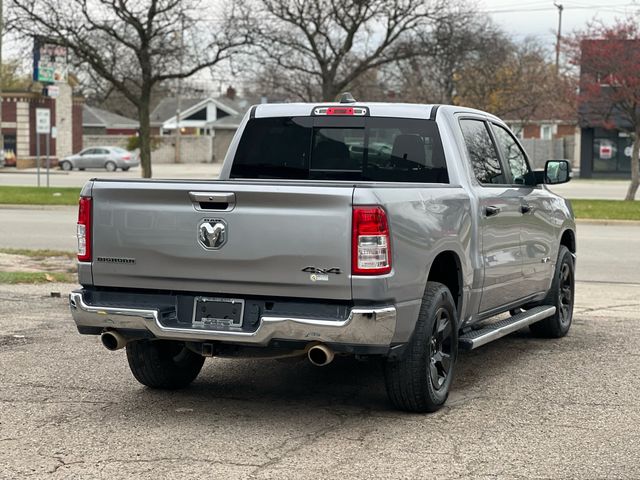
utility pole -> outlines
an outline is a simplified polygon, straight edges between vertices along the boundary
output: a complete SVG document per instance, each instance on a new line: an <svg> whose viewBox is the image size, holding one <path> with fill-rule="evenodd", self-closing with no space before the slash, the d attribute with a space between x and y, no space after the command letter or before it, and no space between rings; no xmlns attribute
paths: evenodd
<svg viewBox="0 0 640 480"><path fill-rule="evenodd" d="M3 0L0 0L0 154L3 158L0 158L0 166L4 166L5 159L4 144L4 136L2 130L2 116L3 100L2 96L3 88L3 78L2 49L3 42L2 41L4 28L3 9Z"/></svg>
<svg viewBox="0 0 640 480"><path fill-rule="evenodd" d="M559 73L560 48L561 46L561 37L562 19L563 5L558 3L554 0L554 5L558 10L558 27L557 31L556 50L556 58L555 62L556 66L556 75L560 74Z"/></svg>
<svg viewBox="0 0 640 480"><path fill-rule="evenodd" d="M182 80L181 76L178 80L177 98L176 119L175 142L175 163L181 163L181 136L180 125L181 115L182 93ZM184 33L185 27L184 16L184 12L181 12L180 46L179 59L179 69L180 73L182 75L184 58Z"/></svg>

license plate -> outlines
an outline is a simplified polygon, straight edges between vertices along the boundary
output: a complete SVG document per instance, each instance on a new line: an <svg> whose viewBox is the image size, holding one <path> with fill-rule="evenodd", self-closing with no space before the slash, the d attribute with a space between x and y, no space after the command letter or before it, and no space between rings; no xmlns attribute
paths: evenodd
<svg viewBox="0 0 640 480"><path fill-rule="evenodd" d="M240 299L235 299L208 297L196 297L194 300L194 307L192 323L192 328L203 329L217 330L242 327L243 314L244 308L244 300Z"/></svg>

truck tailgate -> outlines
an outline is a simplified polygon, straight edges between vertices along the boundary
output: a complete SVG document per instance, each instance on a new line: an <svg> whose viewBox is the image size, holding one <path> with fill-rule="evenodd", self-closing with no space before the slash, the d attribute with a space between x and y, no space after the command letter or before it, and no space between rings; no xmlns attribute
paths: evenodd
<svg viewBox="0 0 640 480"><path fill-rule="evenodd" d="M93 185L93 283L100 286L207 292L234 295L254 295L333 299L340 300L351 299L350 258L352 186L334 186L294 185L285 183L187 182L104 181L96 180ZM224 225L223 244L217 248L207 248L199 239L202 224ZM228 199L228 205L221 203L219 199Z"/></svg>

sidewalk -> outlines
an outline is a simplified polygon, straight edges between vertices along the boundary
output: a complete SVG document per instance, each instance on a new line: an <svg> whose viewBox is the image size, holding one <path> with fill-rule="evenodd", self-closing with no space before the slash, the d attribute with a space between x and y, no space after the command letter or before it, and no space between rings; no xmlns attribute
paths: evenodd
<svg viewBox="0 0 640 480"><path fill-rule="evenodd" d="M551 187L551 190L567 198L582 199L602 199L623 200L629 184L629 180L607 180L575 179L568 183ZM206 164L202 163L186 163L182 164L153 164L153 179L177 179L210 180L218 178L222 165L221 163ZM107 172L101 169L97 169L82 171L63 172L59 170L51 170L50 186L61 187L81 187L89 180L93 178L126 179L134 179L141 178L141 169L137 167L127 172ZM37 185L36 168L17 171L21 174L5 173L5 169L0 169L0 185L16 185L33 186ZM41 169L41 185L45 185L46 180L45 171Z"/></svg>
<svg viewBox="0 0 640 480"><path fill-rule="evenodd" d="M182 164L157 164L152 166L153 179L177 179L210 180L218 178L222 163L209 164L199 163L186 163ZM139 166L127 172L120 171L108 172L103 169L92 169L81 171L64 172L59 170L51 170L50 185L54 187L81 187L89 180L93 178L124 179L136 179L141 178L141 170ZM0 185L37 186L37 168L20 170L10 169L0 169ZM40 176L40 183L42 187L46 184L46 170L41 169Z"/></svg>
<svg viewBox="0 0 640 480"><path fill-rule="evenodd" d="M629 184L630 180L603 180L581 179L575 179L565 184L550 186L549 189L564 197L574 199L596 199L619 200L624 200ZM640 200L640 196L636 195L636 200Z"/></svg>

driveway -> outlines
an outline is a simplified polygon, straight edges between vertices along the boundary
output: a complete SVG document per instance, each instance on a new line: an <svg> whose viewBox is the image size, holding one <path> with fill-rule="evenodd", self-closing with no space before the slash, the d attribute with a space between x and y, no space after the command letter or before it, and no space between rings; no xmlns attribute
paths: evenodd
<svg viewBox="0 0 640 480"><path fill-rule="evenodd" d="M638 320L640 285L578 282L575 323L568 337L558 340L535 339L525 330L461 356L453 391L446 407L434 415L415 415L394 411L386 399L379 365L340 358L326 368L315 368L306 362L282 363L277 361L210 359L191 388L173 392L154 391L138 385L129 372L124 351L107 352L96 337L79 336L72 325L65 299L49 297L49 291L67 292L73 285L0 286L0 478L72 479L243 478L277 479L298 478L498 478L640 478L640 410L636 404L640 395L640 324Z"/></svg>
<svg viewBox="0 0 640 480"><path fill-rule="evenodd" d="M640 275L638 268L639 226L580 225L577 294L574 324L567 338L556 340L535 339L525 330L461 356L448 406L432 416L397 413L386 400L379 363L339 358L326 368L316 368L305 362L209 359L192 388L168 393L140 387L128 370L125 351L104 351L97 338L77 335L64 296L74 285L0 286L0 479L258 478L263 479L312 478L482 478L503 479L526 478L640 478L640 375ZM60 292L63 298L52 298L50 292Z"/></svg>

